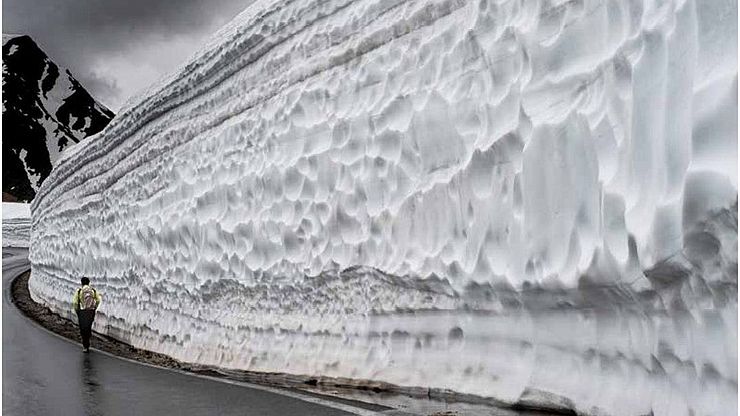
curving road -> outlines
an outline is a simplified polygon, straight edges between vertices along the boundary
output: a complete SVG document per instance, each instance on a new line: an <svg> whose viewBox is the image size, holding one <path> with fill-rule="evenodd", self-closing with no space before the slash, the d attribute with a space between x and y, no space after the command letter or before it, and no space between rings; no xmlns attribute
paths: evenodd
<svg viewBox="0 0 740 416"><path fill-rule="evenodd" d="M3 282L2 329L3 415L219 415L345 415L354 414L369 415L378 413L343 402L336 402L292 392L247 385L225 383L125 361L96 351L84 355L79 345L51 334L25 318L10 301L10 281L30 268L27 249L3 249L2 277Z"/></svg>

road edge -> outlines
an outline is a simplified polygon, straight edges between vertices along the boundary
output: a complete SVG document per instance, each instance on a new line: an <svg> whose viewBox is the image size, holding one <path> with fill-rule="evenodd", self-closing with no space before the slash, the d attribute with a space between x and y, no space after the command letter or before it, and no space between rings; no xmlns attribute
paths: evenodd
<svg viewBox="0 0 740 416"><path fill-rule="evenodd" d="M373 404L302 390L295 387L263 385L247 381L236 380L219 375L204 374L190 369L188 364L180 362L164 355L139 349L99 333L93 333L97 341L103 339L134 351L165 357L167 361L177 362L181 367L167 366L119 355L96 347L91 347L92 351L114 358L136 364L158 369L170 371L189 376L268 392L335 409L361 416L374 416L386 414L389 410L395 413L395 409ZM13 278L10 287L10 300L24 318L38 328L58 338L70 343L79 344L79 340L75 338L79 327L72 322L52 312L49 308L37 303L31 299L27 284L30 273L30 269ZM47 326L49 318L62 322L70 329L63 334L55 331ZM387 410L372 410L367 408L346 403L352 401L368 407L383 407ZM29 303L34 304L39 310L28 309ZM40 319L38 314L40 309L45 317ZM198 370L209 371L210 369Z"/></svg>
<svg viewBox="0 0 740 416"><path fill-rule="evenodd" d="M493 409L530 412L534 415L578 415L569 399L546 392L526 391L517 403L505 403L495 399L457 393L448 390L417 387L404 387L376 381L347 379L276 373L264 373L241 370L228 370L210 366L182 362L163 354L138 348L104 334L93 332L94 337L92 350L126 361L220 382L281 394L313 403L317 403L362 416L379 415L411 415L415 414L378 403L347 397L353 394L373 394L406 397L412 399L489 406ZM10 298L19 311L36 326L68 342L79 343L77 324L57 314L46 306L36 302L31 298L28 283L32 271L28 270L12 279ZM49 327L49 321L65 329L62 334ZM104 347L112 348L100 349L101 342ZM376 400L382 403L383 397ZM441 414L436 412L432 416Z"/></svg>

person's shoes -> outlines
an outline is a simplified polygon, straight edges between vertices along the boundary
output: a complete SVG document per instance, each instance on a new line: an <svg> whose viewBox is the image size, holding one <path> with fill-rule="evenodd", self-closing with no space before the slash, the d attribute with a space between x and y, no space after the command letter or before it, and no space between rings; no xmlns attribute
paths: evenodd
<svg viewBox="0 0 740 416"><path fill-rule="evenodd" d="M83 352L85 353L89 353L90 349L89 351L89 348L84 348L83 346Z"/></svg>

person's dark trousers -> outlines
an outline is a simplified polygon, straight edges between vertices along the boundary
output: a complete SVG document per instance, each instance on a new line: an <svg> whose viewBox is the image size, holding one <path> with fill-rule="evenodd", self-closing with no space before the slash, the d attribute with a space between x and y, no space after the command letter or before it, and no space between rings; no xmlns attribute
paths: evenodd
<svg viewBox="0 0 740 416"><path fill-rule="evenodd" d="M90 340L92 333L92 326L95 316L95 312L94 308L89 310L78 310L77 312L80 331L81 336L82 340L83 348L87 349L90 345Z"/></svg>

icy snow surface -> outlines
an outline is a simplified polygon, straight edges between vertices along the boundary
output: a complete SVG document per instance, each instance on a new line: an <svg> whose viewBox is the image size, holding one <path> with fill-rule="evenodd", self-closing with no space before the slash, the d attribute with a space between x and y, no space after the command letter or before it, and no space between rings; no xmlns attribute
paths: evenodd
<svg viewBox="0 0 740 416"><path fill-rule="evenodd" d="M31 249L33 297L69 314L69 297L82 274L90 276L105 298L96 329L179 359L234 368L375 380L490 397L509 403L565 403L584 413L680 415L737 413L737 3L733 1L649 1L277 0L256 2L220 32L182 68L132 101L93 142L63 155L35 198Z"/></svg>
<svg viewBox="0 0 740 416"><path fill-rule="evenodd" d="M16 203L2 202L2 246L6 247L10 246L15 247L29 247L31 225L30 204L20 203Z"/></svg>

